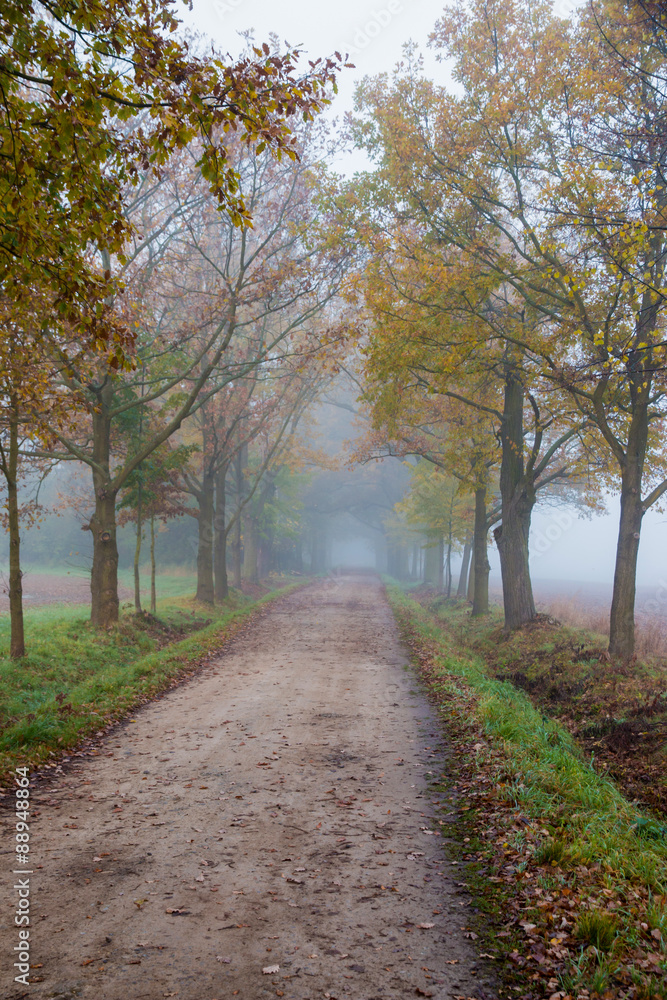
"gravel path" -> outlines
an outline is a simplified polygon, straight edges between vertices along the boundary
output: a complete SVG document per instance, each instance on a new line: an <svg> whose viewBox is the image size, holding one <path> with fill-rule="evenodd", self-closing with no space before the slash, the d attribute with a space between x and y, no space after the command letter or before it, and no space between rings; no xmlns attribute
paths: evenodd
<svg viewBox="0 0 667 1000"><path fill-rule="evenodd" d="M278 601L234 639L225 653L196 678L150 705L99 743L99 756L79 762L58 779L34 783L31 837L31 975L38 980L25 987L13 983L10 965L19 930L13 923L16 893L6 854L0 933L4 997L213 1000L344 998L374 1000L424 996L489 1000L497 996L470 932L468 904L434 821L437 797L427 786L443 758L432 712L415 685L378 580L352 576L320 582ZM13 843L13 829L3 820L3 846Z"/></svg>

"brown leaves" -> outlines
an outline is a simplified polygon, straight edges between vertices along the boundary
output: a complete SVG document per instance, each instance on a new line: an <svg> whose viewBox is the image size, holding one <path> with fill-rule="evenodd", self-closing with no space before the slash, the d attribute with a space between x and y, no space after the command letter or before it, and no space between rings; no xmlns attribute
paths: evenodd
<svg viewBox="0 0 667 1000"><path fill-rule="evenodd" d="M496 924L493 930L494 953L484 949L479 956L511 967L510 977L524 1000L537 1000L547 996L564 1000L569 995L558 986L564 973L581 977L582 940L574 936L582 914L597 912L622 920L625 933L614 939L614 962L603 1000L633 1000L638 995L628 969L645 974L645 985L663 976L662 934L655 924L655 913L663 910L665 899L650 896L647 887L602 869L601 864L539 863L537 851L554 825L554 816L530 817L503 792L512 776L507 773L507 759L490 745L483 754L473 752L480 733L472 697L442 698L438 672L433 669L433 653L414 631L410 636L414 650L422 664L422 675L437 701L446 705L450 736L455 751L450 765L456 777L450 788L450 811L461 836L459 859L475 866L477 884L483 883L484 900L495 902ZM590 969L571 998L585 998ZM473 941L479 936L468 926L462 929L465 937ZM653 922L647 918L653 906Z"/></svg>

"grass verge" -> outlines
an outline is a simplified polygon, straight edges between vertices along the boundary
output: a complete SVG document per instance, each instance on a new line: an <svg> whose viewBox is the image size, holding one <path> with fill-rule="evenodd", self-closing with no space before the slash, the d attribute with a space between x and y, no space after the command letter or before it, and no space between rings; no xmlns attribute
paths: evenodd
<svg viewBox="0 0 667 1000"><path fill-rule="evenodd" d="M545 714L562 722L589 756L593 755L597 770L606 772L620 785L626 796L654 812L659 824L667 818L667 662L650 657L627 665L610 665L605 637L588 629L568 626L544 614L523 628L505 634L500 608L473 620L468 604L422 595L416 595L435 615L460 648L479 654L496 680L507 680L527 693L533 704Z"/></svg>
<svg viewBox="0 0 667 1000"><path fill-rule="evenodd" d="M6 782L17 766L39 767L53 765L84 739L105 729L142 704L171 687L206 663L228 640L232 634L271 601L304 585L302 580L276 589L255 600L235 592L224 605L214 608L198 605L190 598L180 597L159 608L159 617L124 613L116 627L102 632L91 627L82 606L53 605L28 611L26 618L28 656L19 662L8 659L8 619L0 619L0 783Z"/></svg>
<svg viewBox="0 0 667 1000"><path fill-rule="evenodd" d="M557 720L546 718L514 684L494 678L481 658L462 651L461 638L447 632L436 614L407 597L399 588L389 584L388 595L397 620L430 695L439 709L455 751L450 758L455 785L442 787L450 814L439 822L458 843L475 906L493 926L488 953L503 971L507 995L531 1000L547 996L556 1000L645 1000L667 996L667 908L667 843L653 820L628 801L608 777L597 772L568 731Z"/></svg>

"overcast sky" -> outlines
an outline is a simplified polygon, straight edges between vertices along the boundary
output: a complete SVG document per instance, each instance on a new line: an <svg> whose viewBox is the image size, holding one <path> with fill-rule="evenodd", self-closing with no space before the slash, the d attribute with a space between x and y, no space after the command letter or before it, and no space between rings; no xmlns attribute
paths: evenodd
<svg viewBox="0 0 667 1000"><path fill-rule="evenodd" d="M415 41L425 51L429 74L447 83L447 71L427 48L427 40L444 5L431 0L338 0L334 3L314 3L310 0L194 0L192 13L183 7L180 14L185 24L212 38L221 50L236 54L243 46L241 32L252 29L259 43L274 33L292 45L303 45L311 58L332 54L336 49L349 55L356 68L345 72L339 81L340 93L331 112L339 116L352 108L355 82L364 76L391 70L402 54L402 46L409 40ZM617 503L612 499L608 516L585 520L577 518L576 512L535 511L531 562L535 577L571 578L574 572L583 580L612 582L617 525ZM649 512L645 519L640 554L639 580L647 585L658 585L663 578L667 581L667 514ZM358 155L338 165L339 169L364 169L364 158ZM556 7L559 13L566 14L577 5L577 0L557 0Z"/></svg>

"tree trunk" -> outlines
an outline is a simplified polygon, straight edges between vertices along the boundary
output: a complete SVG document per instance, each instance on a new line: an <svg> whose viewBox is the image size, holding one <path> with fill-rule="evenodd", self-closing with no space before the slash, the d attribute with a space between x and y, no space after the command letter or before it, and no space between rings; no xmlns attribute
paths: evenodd
<svg viewBox="0 0 667 1000"><path fill-rule="evenodd" d="M295 546L294 571L297 573L303 573L303 539L301 535L296 539Z"/></svg>
<svg viewBox="0 0 667 1000"><path fill-rule="evenodd" d="M397 580L404 580L408 578L408 553L407 549L401 542L390 537L386 537L387 557L387 571L390 576Z"/></svg>
<svg viewBox="0 0 667 1000"><path fill-rule="evenodd" d="M256 519L249 513L245 521L243 565L243 576L250 584L256 584L259 582L258 573L258 558L259 526Z"/></svg>
<svg viewBox="0 0 667 1000"><path fill-rule="evenodd" d="M110 382L101 392L99 409L92 414L93 450L94 465L92 472L95 497L95 509L89 525L93 539L93 559L91 575L91 621L96 627L109 628L118 622L119 614L118 583L118 558L116 520L116 489L112 484L109 470L110 448L110 419L108 414L111 401L112 387Z"/></svg>
<svg viewBox="0 0 667 1000"><path fill-rule="evenodd" d="M437 587L439 582L438 558L440 549L439 542L433 543L427 539L424 555L424 583Z"/></svg>
<svg viewBox="0 0 667 1000"><path fill-rule="evenodd" d="M215 588L215 601L223 601L227 598L229 593L227 569L226 550L227 533L226 528L226 485L227 465L223 464L218 471L216 478L215 541L214 564Z"/></svg>
<svg viewBox="0 0 667 1000"><path fill-rule="evenodd" d="M274 539L273 532L269 529L265 536L260 539L258 549L258 571L259 579L265 579L270 573L274 567L275 552L274 551Z"/></svg>
<svg viewBox="0 0 667 1000"><path fill-rule="evenodd" d="M519 375L513 367L508 367L505 378L504 408L501 435L502 452L500 478L502 513L501 526L494 532L500 555L506 630L515 629L532 620L536 614L530 575L528 546L531 516L535 501L535 489L525 475L523 451L523 420L524 390Z"/></svg>
<svg viewBox="0 0 667 1000"><path fill-rule="evenodd" d="M311 562L310 573L317 574L324 572L326 568L327 538L324 523L313 528L311 536Z"/></svg>
<svg viewBox="0 0 667 1000"><path fill-rule="evenodd" d="M634 618L637 561L644 510L642 503L642 479L648 436L648 416L646 406L642 404L635 407L630 428L625 462L622 468L621 483L621 507L610 621L610 634L609 653L612 658L628 662L634 654L635 631Z"/></svg>
<svg viewBox="0 0 667 1000"><path fill-rule="evenodd" d="M257 554L258 580L264 579L269 573L272 567L274 547L274 529L271 517L265 517L266 506L274 500L277 491L276 482L276 474L270 470L265 473L265 481L259 495L256 499L257 508L256 512L257 522Z"/></svg>
<svg viewBox="0 0 667 1000"><path fill-rule="evenodd" d="M150 601L151 615L156 616L156 571L155 548L155 518L152 514L150 524L150 550L151 572L151 596Z"/></svg>
<svg viewBox="0 0 667 1000"><path fill-rule="evenodd" d="M457 598L465 600L467 592L468 578L468 573L472 548L472 540L473 536L470 532L466 538L463 551L461 568L459 578L457 590Z"/></svg>
<svg viewBox="0 0 667 1000"><path fill-rule="evenodd" d="M438 591L442 593L444 590L444 538L441 534L438 539L437 549L436 547L437 555L437 585Z"/></svg>
<svg viewBox="0 0 667 1000"><path fill-rule="evenodd" d="M243 472L245 448L241 446L237 451L234 460L234 473L236 500L236 519L233 536L232 547L232 564L234 587L239 591L242 586L242 519L239 510L243 498L244 480Z"/></svg>
<svg viewBox="0 0 667 1000"><path fill-rule="evenodd" d="M202 483L201 490L197 497L199 510L198 521L197 585L196 596L197 601L208 604L214 604L213 552L214 524L214 480L211 472L205 471L202 477Z"/></svg>
<svg viewBox="0 0 667 1000"><path fill-rule="evenodd" d="M474 604L474 598L475 590L474 592L475 580L475 555L474 538L473 540L473 548L468 581L467 599L470 604Z"/></svg>
<svg viewBox="0 0 667 1000"><path fill-rule="evenodd" d="M136 613L141 613L142 609L141 605L140 588L140 572L139 568L142 542L142 505L141 488L139 488L137 508L136 539L134 558L134 604Z"/></svg>
<svg viewBox="0 0 667 1000"><path fill-rule="evenodd" d="M22 591L22 575L20 561L20 532L18 495L19 435L18 412L15 399L12 397L9 418L9 450L6 467L8 523L9 533L9 593L10 615L10 658L18 659L25 656L25 648Z"/></svg>
<svg viewBox="0 0 667 1000"><path fill-rule="evenodd" d="M445 584L446 596L448 599L451 597L452 579L451 557L452 553L452 541L451 530L448 538L445 562Z"/></svg>
<svg viewBox="0 0 667 1000"><path fill-rule="evenodd" d="M488 586L490 566L488 559L488 536L486 501L487 490L485 485L475 490L475 522L473 538L473 564L471 573L472 591L472 616L478 616L486 614L489 609L489 599Z"/></svg>

